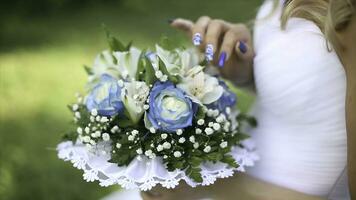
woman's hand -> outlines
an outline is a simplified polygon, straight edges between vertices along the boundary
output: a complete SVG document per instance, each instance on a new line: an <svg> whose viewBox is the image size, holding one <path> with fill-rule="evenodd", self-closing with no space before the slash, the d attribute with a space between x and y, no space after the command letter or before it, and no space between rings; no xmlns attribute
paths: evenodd
<svg viewBox="0 0 356 200"><path fill-rule="evenodd" d="M171 26L181 30L188 34L192 38L193 44L199 47L201 51L205 53L207 60L212 62L217 66L224 77L239 85L245 85L253 82L253 72L252 68L254 53L251 34L249 29L243 24L234 24L218 19L211 19L206 16L202 16L194 23L188 20L179 18L171 21Z"/></svg>

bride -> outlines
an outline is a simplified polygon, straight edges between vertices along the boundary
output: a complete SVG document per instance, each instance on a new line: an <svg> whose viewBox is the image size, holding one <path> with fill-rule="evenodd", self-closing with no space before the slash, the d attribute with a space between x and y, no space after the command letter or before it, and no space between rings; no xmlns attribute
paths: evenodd
<svg viewBox="0 0 356 200"><path fill-rule="evenodd" d="M182 183L176 190L168 190L157 188L149 192L141 193L144 200L181 199L201 199L208 198L228 200L244 199L284 199L349 199L348 194L356 195L355 125L348 124L348 137L346 131L345 106L347 87L348 89L348 119L354 118L355 106L351 96L355 96L355 65L354 56L349 56L355 53L355 43L352 39L352 34L355 38L355 15L353 19L352 30L336 34L334 28L340 29L341 24L346 31L345 19L350 21L352 17L352 7L348 0L330 0L336 8L329 8L340 14L330 13L335 18L326 18L329 4L328 0L292 0L280 1L266 0L260 9L255 24L253 41L248 28L242 24L234 24L221 20L212 19L206 16L199 18L195 23L184 19L176 19L170 22L172 26L182 30L192 36L194 44L206 53L206 58L217 65L222 75L239 86L248 87L256 91L256 102L252 112L260 124L252 133L261 158L257 165L249 170L246 175L238 174L232 178L219 180L214 185L207 187L190 188ZM340 61L335 51L330 51L324 33L329 36L342 61ZM112 196L112 199L136 199L131 193ZM350 192L348 189L347 176L350 182ZM346 67L346 75L342 64Z"/></svg>

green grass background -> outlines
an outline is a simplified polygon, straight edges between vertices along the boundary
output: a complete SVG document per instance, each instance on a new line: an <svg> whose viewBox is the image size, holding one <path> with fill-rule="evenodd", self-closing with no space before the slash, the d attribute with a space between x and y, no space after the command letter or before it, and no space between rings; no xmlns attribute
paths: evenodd
<svg viewBox="0 0 356 200"><path fill-rule="evenodd" d="M76 9L66 10L58 10L48 15L31 17L19 16L15 13L9 13L1 18L0 33L0 200L21 200L25 199L44 200L82 200L98 199L119 188L118 187L100 188L97 183L87 183L83 181L81 171L73 168L70 164L57 159L55 148L61 136L67 129L71 116L65 105L75 100L74 94L82 89L86 81L86 75L82 68L83 64L91 65L95 54L106 47L105 37L100 24L105 23L117 37L126 42L132 40L140 47L152 46L164 34L182 41L185 45L189 45L189 40L185 39L184 35L170 28L167 23L167 19L177 17L195 19L199 16L206 15L236 22L246 22L254 17L261 0L163 0L122 0L117 2L93 3ZM241 107L247 108L252 99L249 95L239 91Z"/></svg>

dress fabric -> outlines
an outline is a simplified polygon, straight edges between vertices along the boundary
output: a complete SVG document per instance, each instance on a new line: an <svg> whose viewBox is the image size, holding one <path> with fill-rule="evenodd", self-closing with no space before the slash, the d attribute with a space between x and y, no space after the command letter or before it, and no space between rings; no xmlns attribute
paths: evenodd
<svg viewBox="0 0 356 200"><path fill-rule="evenodd" d="M345 113L346 78L342 65L334 52L328 52L327 44L319 28L311 22L303 19L295 18L290 19L286 31L281 31L279 18L283 1L273 15L268 17L273 9L273 0L266 0L258 13L254 36L256 56L254 62L254 69L257 92L257 99L252 113L258 120L258 127L251 132L256 144L260 158L255 167L249 169L247 173L254 177L277 185L308 194L322 196L332 200L345 200L349 199L347 190L346 165L347 140L346 136ZM139 191L134 190L114 193L102 200L140 200Z"/></svg>
<svg viewBox="0 0 356 200"><path fill-rule="evenodd" d="M343 67L335 52L328 50L327 43L321 31L313 22L299 18L291 18L288 22L286 30L281 30L280 19L283 2L274 10L273 0L266 0L258 14L254 34L254 42L256 54L254 62L254 72L257 94L256 102L252 113L256 116L259 126L251 131L261 159L247 172L254 177L277 185L308 194L326 197L330 197L336 192L335 187L344 184L346 179L341 177L346 166L347 154L347 141L345 115L346 78ZM336 191L346 190L345 185ZM338 195L337 199L348 199Z"/></svg>

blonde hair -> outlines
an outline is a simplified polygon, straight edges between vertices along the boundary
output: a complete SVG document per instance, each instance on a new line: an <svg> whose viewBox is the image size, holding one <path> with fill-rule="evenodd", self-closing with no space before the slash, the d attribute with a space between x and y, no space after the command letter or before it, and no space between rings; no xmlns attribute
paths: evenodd
<svg viewBox="0 0 356 200"><path fill-rule="evenodd" d="M349 24L352 18L355 11L355 0L352 3L351 0L330 0L329 6L328 13L325 23L325 34L328 39L333 45L336 50L340 50L341 47L340 42L336 36L338 31L341 31L345 29Z"/></svg>
<svg viewBox="0 0 356 200"><path fill-rule="evenodd" d="M335 49L340 48L340 44L336 37L336 33L342 30L347 27L348 23L350 22L355 11L355 0L341 0L286 0L283 11L281 17L281 25L282 29L285 29L289 18L294 17L303 18L309 20L313 22L317 25L327 38L332 44ZM274 1L278 3L278 0Z"/></svg>

